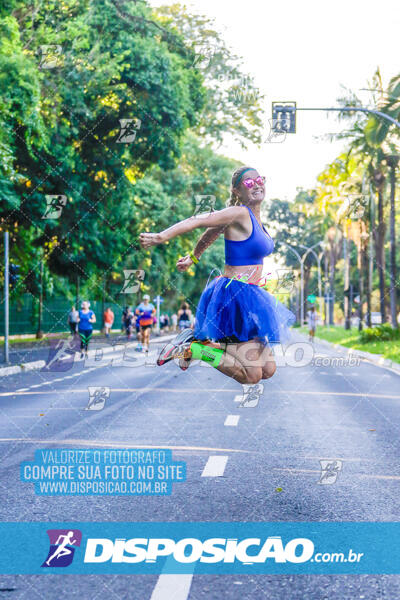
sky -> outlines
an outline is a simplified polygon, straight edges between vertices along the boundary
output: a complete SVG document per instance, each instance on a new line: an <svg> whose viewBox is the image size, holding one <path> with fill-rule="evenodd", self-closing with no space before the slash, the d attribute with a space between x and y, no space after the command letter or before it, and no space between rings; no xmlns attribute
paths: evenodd
<svg viewBox="0 0 400 600"><path fill-rule="evenodd" d="M400 70L399 52L400 0L339 0L330 2L319 0L286 0L282 2L266 0L193 0L184 3L191 12L205 15L215 19L215 27L232 50L243 58L243 70L254 77L255 83L265 97L264 104L267 119L271 119L271 101L296 101L298 107L338 107L337 98L343 95L343 86L350 88L368 105L369 94L363 90L379 65L385 86ZM295 196L297 187L313 188L317 176L344 148L345 141L321 139L326 134L339 131L346 126L346 122L339 122L332 112L297 112L297 134L288 134L282 143L262 143L261 148L251 147L243 151L238 144L228 141L219 149L221 153L256 167L267 179L267 197L292 200ZM175 4L173 0L150 0L150 5Z"/></svg>

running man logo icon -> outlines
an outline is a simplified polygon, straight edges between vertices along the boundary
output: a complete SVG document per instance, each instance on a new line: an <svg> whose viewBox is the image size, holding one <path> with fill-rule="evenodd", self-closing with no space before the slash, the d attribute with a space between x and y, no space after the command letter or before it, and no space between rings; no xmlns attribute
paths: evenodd
<svg viewBox="0 0 400 600"><path fill-rule="evenodd" d="M349 194L346 203L345 201L346 211L346 216L352 220L356 220L360 219L364 216L366 209L368 205L369 198L362 194Z"/></svg>
<svg viewBox="0 0 400 600"><path fill-rule="evenodd" d="M130 294L138 292L140 288L140 282L144 280L145 276L145 270L129 270L123 269L125 281L123 287L120 293L128 293Z"/></svg>
<svg viewBox="0 0 400 600"><path fill-rule="evenodd" d="M258 405L259 399L263 392L264 388L264 384L256 384L252 385L246 384L242 384L243 390L243 400L240 402L239 407L255 407Z"/></svg>
<svg viewBox="0 0 400 600"><path fill-rule="evenodd" d="M270 130L268 136L265 141L267 143L283 143L287 136L287 131L282 128L282 123L278 119L274 118L275 119L268 119L269 125Z"/></svg>
<svg viewBox="0 0 400 600"><path fill-rule="evenodd" d="M195 211L193 216L205 216L205 214L209 214L214 211L216 201L216 197L213 195L197 195L193 198L195 198L196 206Z"/></svg>
<svg viewBox="0 0 400 600"><path fill-rule="evenodd" d="M72 563L76 547L80 547L82 538L82 532L79 530L56 530L47 530L47 534L49 538L50 544L48 555L41 567L67 567Z"/></svg>
<svg viewBox="0 0 400 600"><path fill-rule="evenodd" d="M296 275L292 269L276 269L277 280L276 289L273 291L276 293L286 294L290 294L293 290L295 282Z"/></svg>
<svg viewBox="0 0 400 600"><path fill-rule="evenodd" d="M218 48L212 45L208 46L204 44L197 43L194 48L194 54L193 67L200 70L205 70L211 65L215 55L218 53Z"/></svg>
<svg viewBox="0 0 400 600"><path fill-rule="evenodd" d="M42 219L58 219L61 215L63 209L67 201L67 197L64 195L46 195L46 209Z"/></svg>
<svg viewBox="0 0 400 600"><path fill-rule="evenodd" d="M318 483L322 485L327 485L335 483L337 479L339 473L342 469L342 460L320 460L321 470L321 474Z"/></svg>
<svg viewBox="0 0 400 600"><path fill-rule="evenodd" d="M64 372L72 368L75 358L75 354L79 349L79 340L73 339L51 339L48 358L46 363L41 370L44 371Z"/></svg>
<svg viewBox="0 0 400 600"><path fill-rule="evenodd" d="M40 45L41 53L41 57L39 67L41 69L51 69L56 67L61 66L61 62L62 46L55 44L48 45Z"/></svg>
<svg viewBox="0 0 400 600"><path fill-rule="evenodd" d="M120 125L120 131L119 136L116 143L130 143L134 141L136 137L137 133L141 126L141 120L136 118L134 119L119 119Z"/></svg>
<svg viewBox="0 0 400 600"><path fill-rule="evenodd" d="M89 401L87 406L85 410L101 410L104 408L106 400L109 398L111 389L110 387L100 387L88 386L89 396Z"/></svg>

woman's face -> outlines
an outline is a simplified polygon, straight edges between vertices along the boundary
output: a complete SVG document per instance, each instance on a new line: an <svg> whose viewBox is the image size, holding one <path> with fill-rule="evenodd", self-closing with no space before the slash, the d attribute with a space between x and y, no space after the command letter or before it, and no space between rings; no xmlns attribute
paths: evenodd
<svg viewBox="0 0 400 600"><path fill-rule="evenodd" d="M241 179L238 187L234 188L234 192L240 199L246 205L250 204L254 204L261 203L265 196L265 186L255 183L252 188L248 188L244 185L243 181L247 179L256 179L259 175L258 171L254 170L250 170L245 173Z"/></svg>
<svg viewBox="0 0 400 600"><path fill-rule="evenodd" d="M87 302L83 302L82 305L82 310L88 310L88 304Z"/></svg>

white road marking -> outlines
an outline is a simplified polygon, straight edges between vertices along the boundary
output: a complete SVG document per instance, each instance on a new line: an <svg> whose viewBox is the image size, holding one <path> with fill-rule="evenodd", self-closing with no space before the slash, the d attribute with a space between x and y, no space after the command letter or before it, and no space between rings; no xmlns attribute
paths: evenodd
<svg viewBox="0 0 400 600"><path fill-rule="evenodd" d="M238 415L228 415L224 423L225 426L237 426L239 421L240 416Z"/></svg>
<svg viewBox="0 0 400 600"><path fill-rule="evenodd" d="M201 475L203 477L218 477L223 476L226 465L228 460L228 456L215 455L209 457Z"/></svg>
<svg viewBox="0 0 400 600"><path fill-rule="evenodd" d="M374 474L356 473L352 472L352 477L356 476L364 478L383 480L396 480L396 481L400 480L400 476L396 475L384 475ZM290 475L300 473L321 474L320 468L319 470L315 469L309 469L287 468L283 468L273 467L273 470L281 471L285 472Z"/></svg>
<svg viewBox="0 0 400 600"><path fill-rule="evenodd" d="M173 600L187 600L190 590L193 577L193 574L161 574L158 579L150 600L169 600L173 598Z"/></svg>
<svg viewBox="0 0 400 600"><path fill-rule="evenodd" d="M51 385L52 383L59 382L76 377L80 375L86 374L96 369L98 367L94 367L92 368L77 372L77 373L59 378L57 378L47 381L42 382L39 384L31 385L31 386L27 388L22 388L15 391L17 392L22 392L26 391L46 385Z"/></svg>
<svg viewBox="0 0 400 600"><path fill-rule="evenodd" d="M201 451L210 452L212 451L238 453L257 454L257 452L247 450L227 448L206 447L188 446L173 446L160 443L156 445L133 444L131 441L127 442L115 442L107 440L70 439L60 439L62 440L52 439L24 438L5 438L0 438L0 442L13 442L41 444L53 444L62 446L66 444L74 446L78 445L83 448L89 447L135 449L168 449L176 451Z"/></svg>
<svg viewBox="0 0 400 600"><path fill-rule="evenodd" d="M400 400L400 395L363 392L348 392L326 391L320 390L316 391L312 390L296 390L272 389L273 394L285 394L286 396L293 395L303 396L307 400L309 396L328 396L373 398L384 398ZM197 394L203 391L199 388L174 388L150 387L142 388L111 388L111 392L137 392L146 393L151 392L155 393L159 392L180 393L187 394L192 392ZM0 397L46 394L65 394L65 389L61 388L49 391L44 390L35 392L18 392L18 390L10 392L0 392ZM206 392L212 393L214 392L227 393L231 393L237 390L226 389L220 389L204 388ZM87 393L87 388L73 388L68 390L68 394L83 393ZM243 395L235 396L234 402L239 402L243 400ZM28 389L39 387L43 384L39 384Z"/></svg>

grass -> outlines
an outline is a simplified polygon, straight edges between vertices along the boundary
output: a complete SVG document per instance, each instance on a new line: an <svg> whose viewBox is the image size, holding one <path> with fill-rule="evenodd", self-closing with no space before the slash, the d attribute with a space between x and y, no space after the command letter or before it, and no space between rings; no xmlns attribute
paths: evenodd
<svg viewBox="0 0 400 600"><path fill-rule="evenodd" d="M398 340L369 342L364 344L359 341L359 335L357 327L350 330L346 330L341 326L330 327L322 326L318 326L316 330L316 337L326 340L332 343L336 343L346 347L381 355L385 358L400 363L400 344ZM307 327L302 327L297 330L307 334L308 330Z"/></svg>

